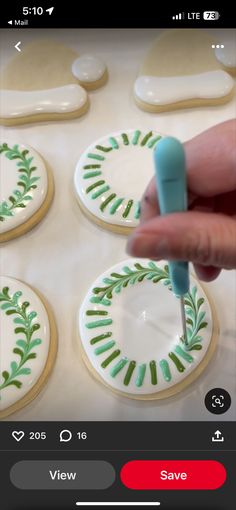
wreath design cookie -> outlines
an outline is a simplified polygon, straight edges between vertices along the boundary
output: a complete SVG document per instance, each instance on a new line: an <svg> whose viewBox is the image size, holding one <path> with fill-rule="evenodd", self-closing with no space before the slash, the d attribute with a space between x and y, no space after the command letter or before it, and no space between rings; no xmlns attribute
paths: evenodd
<svg viewBox="0 0 236 510"><path fill-rule="evenodd" d="M99 140L87 148L80 158L76 168L74 182L76 194L80 205L87 216L103 227L125 234L138 224L140 213L140 199L147 184L152 176L153 168L153 149L161 138L159 133L152 131L142 131L138 129L115 132Z"/></svg>
<svg viewBox="0 0 236 510"><path fill-rule="evenodd" d="M0 335L1 351L0 394L0 417L4 417L16 410L20 408L34 398L47 378L52 366L56 351L56 342L55 327L51 313L47 310L39 297L32 289L22 282L8 277L0 277L0 316L1 330Z"/></svg>
<svg viewBox="0 0 236 510"><path fill-rule="evenodd" d="M41 157L29 146L7 142L3 142L0 146L0 178L1 182L0 197L0 241L5 241L15 237L25 232L30 229L39 222L46 212L50 204L53 194L53 184L52 177L49 173Z"/></svg>
<svg viewBox="0 0 236 510"><path fill-rule="evenodd" d="M191 277L190 289L185 299L188 339L184 342L181 331L180 310L178 300L171 291L168 267L165 263L156 263L143 259L135 261L129 260L118 264L99 277L86 296L79 313L79 329L85 362L95 375L108 386L128 396L135 398L163 398L178 391L197 377L211 357L215 344L214 336L215 332L211 308L206 295L198 283Z"/></svg>

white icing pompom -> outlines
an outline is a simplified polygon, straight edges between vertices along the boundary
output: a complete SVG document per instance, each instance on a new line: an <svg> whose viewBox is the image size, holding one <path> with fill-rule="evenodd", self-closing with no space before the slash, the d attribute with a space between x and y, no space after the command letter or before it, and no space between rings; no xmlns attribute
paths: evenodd
<svg viewBox="0 0 236 510"><path fill-rule="evenodd" d="M81 82L94 82L100 79L104 74L106 70L106 67L104 63L100 58L90 55L84 55L75 60L72 65L72 72L75 77Z"/></svg>

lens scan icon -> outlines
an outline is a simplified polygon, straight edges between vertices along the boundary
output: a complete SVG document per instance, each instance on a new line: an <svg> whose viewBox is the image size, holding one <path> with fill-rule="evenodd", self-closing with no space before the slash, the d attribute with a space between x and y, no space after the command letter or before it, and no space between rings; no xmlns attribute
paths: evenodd
<svg viewBox="0 0 236 510"><path fill-rule="evenodd" d="M205 398L205 405L208 411L214 414L222 414L224 413L230 408L231 404L231 398L228 392L225 390L221 388L216 388L211 390L207 393L207 394Z"/></svg>

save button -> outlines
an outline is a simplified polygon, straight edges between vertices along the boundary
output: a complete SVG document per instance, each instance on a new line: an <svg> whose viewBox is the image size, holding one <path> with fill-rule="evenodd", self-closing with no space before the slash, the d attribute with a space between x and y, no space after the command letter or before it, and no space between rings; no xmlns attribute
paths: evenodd
<svg viewBox="0 0 236 510"><path fill-rule="evenodd" d="M192 461L186 460L182 461L176 460L172 461L158 460L140 460L138 461L131 461L127 463L122 467L120 475L122 483L129 489L140 490L214 490L219 488L225 483L226 477L226 470L221 462L210 460Z"/></svg>

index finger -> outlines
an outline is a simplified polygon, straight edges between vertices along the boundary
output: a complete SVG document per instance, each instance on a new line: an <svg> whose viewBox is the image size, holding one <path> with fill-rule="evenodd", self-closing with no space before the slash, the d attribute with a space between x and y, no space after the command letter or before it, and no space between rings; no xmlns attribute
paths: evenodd
<svg viewBox="0 0 236 510"><path fill-rule="evenodd" d="M200 134L184 144L185 148L187 169L187 179L189 196L209 197L235 190L236 188L236 120L230 120L215 126ZM145 191L141 203L141 214L140 219L141 223L145 222L155 216L159 214L155 177L153 177Z"/></svg>
<svg viewBox="0 0 236 510"><path fill-rule="evenodd" d="M140 222L143 223L156 216L160 214L159 206L157 198L156 184L156 180L154 176L149 183L143 195L141 202L141 207Z"/></svg>

